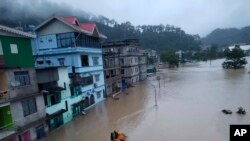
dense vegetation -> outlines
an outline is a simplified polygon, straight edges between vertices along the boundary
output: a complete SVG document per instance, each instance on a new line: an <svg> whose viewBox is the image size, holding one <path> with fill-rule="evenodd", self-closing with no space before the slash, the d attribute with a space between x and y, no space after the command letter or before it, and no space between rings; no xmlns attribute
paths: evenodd
<svg viewBox="0 0 250 141"><path fill-rule="evenodd" d="M201 39L203 44L208 45L212 44L216 44L221 47L227 47L232 44L239 43L243 43L250 44L250 26L248 26L240 29L234 28L216 29L213 31L208 35L204 38Z"/></svg>
<svg viewBox="0 0 250 141"><path fill-rule="evenodd" d="M176 52L173 52L169 51L171 52L166 52L161 54L161 59L165 64L167 62L169 65L169 67L178 67L179 65L179 58L177 54L174 53Z"/></svg>
<svg viewBox="0 0 250 141"><path fill-rule="evenodd" d="M44 1L36 2L38 1L33 1L26 3L20 3L13 1L6 0L2 0L0 7L0 24L11 26L23 26L31 24L36 26L37 25L50 16L54 14L57 15L72 15L77 16L80 22L94 21L98 24L99 30L107 36L109 40L117 40L131 38L139 38L141 43L144 48L154 49L160 52L163 52L167 50L190 50L195 51L200 49L200 37L197 35L190 35L185 33L181 28L175 27L171 25L142 25L134 26L129 22L119 23L112 19L107 18L103 16L96 16L92 14L85 12L81 10L77 10L67 5L60 4L55 4L48 1Z"/></svg>
<svg viewBox="0 0 250 141"><path fill-rule="evenodd" d="M226 59L224 63L223 61L222 67L223 65L223 68L228 69L236 69L243 68L247 63L246 59L245 58L244 59L245 55L242 49L238 47L233 48L232 50L226 49L225 52Z"/></svg>

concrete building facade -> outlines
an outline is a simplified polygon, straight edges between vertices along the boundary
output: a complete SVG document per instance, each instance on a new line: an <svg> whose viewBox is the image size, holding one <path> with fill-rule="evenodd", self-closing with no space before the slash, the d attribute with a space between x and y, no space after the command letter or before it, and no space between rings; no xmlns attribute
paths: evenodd
<svg viewBox="0 0 250 141"><path fill-rule="evenodd" d="M35 36L21 31L4 26L0 25L0 120L0 140L13 141L21 140L22 141L29 141L42 138L46 133L48 128L47 128L45 120L46 120L45 107L42 94L38 92L38 89L36 75L33 63L32 51L30 38L34 38Z"/></svg>
<svg viewBox="0 0 250 141"><path fill-rule="evenodd" d="M121 70L122 80L122 85L132 85L132 84L140 81L141 80L145 80L146 78L146 55L144 55L141 51L141 47L138 39L128 39L126 40L109 42L105 42L103 45L104 48L108 48L106 47L113 48L117 48L118 50L120 61Z"/></svg>
<svg viewBox="0 0 250 141"><path fill-rule="evenodd" d="M97 26L93 23L79 23L76 17L66 17L52 16L36 27L35 31L38 37L32 41L33 49L33 54L35 58L35 67L48 67L67 66L68 75L70 79L69 90L70 99L67 100L68 108L73 117L77 115L81 114L82 111L87 109L104 99L105 88L104 81L103 65L101 44L101 40L107 38L99 32ZM85 107L84 103L87 103Z"/></svg>

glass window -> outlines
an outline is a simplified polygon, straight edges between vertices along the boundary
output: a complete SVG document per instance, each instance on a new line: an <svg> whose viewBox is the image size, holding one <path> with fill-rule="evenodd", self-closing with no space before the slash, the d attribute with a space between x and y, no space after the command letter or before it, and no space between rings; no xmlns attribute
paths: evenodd
<svg viewBox="0 0 250 141"><path fill-rule="evenodd" d="M99 65L98 61L99 57L92 57L93 63L94 66Z"/></svg>
<svg viewBox="0 0 250 141"><path fill-rule="evenodd" d="M82 77L80 80L80 82L82 86L86 86L92 84L93 84L93 76L89 76L87 77Z"/></svg>
<svg viewBox="0 0 250 141"><path fill-rule="evenodd" d="M88 55L81 55L81 62L82 66L89 66L88 59Z"/></svg>
<svg viewBox="0 0 250 141"><path fill-rule="evenodd" d="M97 83L100 79L100 74L96 74L95 76L95 80Z"/></svg>
<svg viewBox="0 0 250 141"><path fill-rule="evenodd" d="M10 44L11 53L14 54L18 54L18 49L16 44Z"/></svg>
<svg viewBox="0 0 250 141"><path fill-rule="evenodd" d="M19 72L14 72L15 80L19 82L20 84L20 86L30 85L30 79L28 71L17 71Z"/></svg>
<svg viewBox="0 0 250 141"><path fill-rule="evenodd" d="M32 98L24 101L22 101L23 115L26 116L27 116L36 112L37 112L36 102L35 98Z"/></svg>
<svg viewBox="0 0 250 141"><path fill-rule="evenodd" d="M101 98L101 91L98 91L97 94L97 99Z"/></svg>
<svg viewBox="0 0 250 141"><path fill-rule="evenodd" d="M75 34L73 33L63 33L55 35L58 37L56 37L57 39L57 46L60 47L70 47L75 46Z"/></svg>

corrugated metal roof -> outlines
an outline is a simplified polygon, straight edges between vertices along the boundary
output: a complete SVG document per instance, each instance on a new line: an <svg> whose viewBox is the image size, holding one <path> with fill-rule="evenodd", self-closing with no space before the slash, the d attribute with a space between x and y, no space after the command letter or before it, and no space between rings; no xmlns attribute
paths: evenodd
<svg viewBox="0 0 250 141"><path fill-rule="evenodd" d="M21 36L21 37L28 38L36 38L36 35L35 35L25 32L12 28L2 25L0 25L0 30L6 32Z"/></svg>
<svg viewBox="0 0 250 141"><path fill-rule="evenodd" d="M50 18L46 20L35 28L35 30L37 30L51 21L51 20L56 19L60 21L77 31L85 34L91 36L95 36L94 34L95 28L97 31L99 39L100 38L104 38L104 39L108 38L104 35L100 33L99 32L95 24L96 23L86 23L78 24L78 22L77 17L73 16L61 17L63 16L54 16L50 17Z"/></svg>
<svg viewBox="0 0 250 141"><path fill-rule="evenodd" d="M95 26L95 23L84 23L80 24L80 27L84 30L91 32L93 32L95 28L96 24Z"/></svg>

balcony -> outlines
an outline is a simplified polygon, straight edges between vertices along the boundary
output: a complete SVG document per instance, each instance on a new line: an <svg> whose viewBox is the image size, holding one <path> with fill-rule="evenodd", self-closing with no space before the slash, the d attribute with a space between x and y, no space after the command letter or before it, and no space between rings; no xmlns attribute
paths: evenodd
<svg viewBox="0 0 250 141"><path fill-rule="evenodd" d="M46 108L46 112L49 116L50 115L54 114L62 110L65 110L66 109L65 104L65 103L61 101L61 102Z"/></svg>
<svg viewBox="0 0 250 141"><path fill-rule="evenodd" d="M104 68L107 69L115 68L119 68L120 67L119 63L112 63L108 64L105 64Z"/></svg>
<svg viewBox="0 0 250 141"><path fill-rule="evenodd" d="M75 68L75 72L77 73L90 72L95 71L99 71L103 70L103 66L101 65L97 66L93 66L83 67Z"/></svg>
<svg viewBox="0 0 250 141"><path fill-rule="evenodd" d="M108 84L112 84L112 83L117 81L120 80L121 80L121 75L115 75L117 76L109 77L107 78L106 76L106 83Z"/></svg>
<svg viewBox="0 0 250 141"><path fill-rule="evenodd" d="M0 140L1 140L17 132L17 130L13 123L10 123L12 124L1 126L0 129Z"/></svg>
<svg viewBox="0 0 250 141"><path fill-rule="evenodd" d="M93 84L93 76L91 75L85 77L81 77L79 74L75 74L71 76L71 85L74 86L87 86Z"/></svg>

